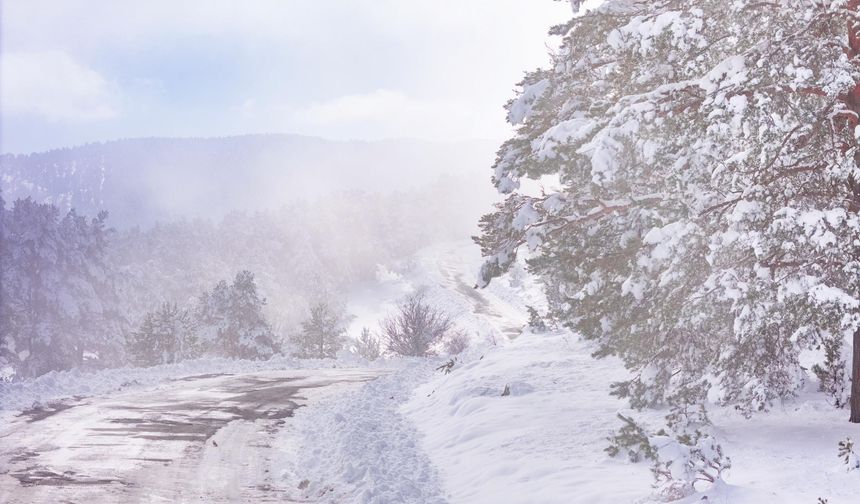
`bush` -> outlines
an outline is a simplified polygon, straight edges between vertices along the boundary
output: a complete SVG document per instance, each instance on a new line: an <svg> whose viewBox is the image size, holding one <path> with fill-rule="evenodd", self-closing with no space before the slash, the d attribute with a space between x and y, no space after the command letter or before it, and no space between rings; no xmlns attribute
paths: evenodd
<svg viewBox="0 0 860 504"><path fill-rule="evenodd" d="M433 347L441 341L453 328L453 323L448 315L426 303L424 293L416 293L406 297L399 302L396 313L389 316L380 323L382 332L387 342L387 348L390 352L404 356L416 356L420 357L432 355L434 351Z"/></svg>

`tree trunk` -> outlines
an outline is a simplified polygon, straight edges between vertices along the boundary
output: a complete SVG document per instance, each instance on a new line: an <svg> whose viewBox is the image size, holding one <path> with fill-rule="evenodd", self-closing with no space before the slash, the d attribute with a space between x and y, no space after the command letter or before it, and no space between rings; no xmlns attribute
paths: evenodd
<svg viewBox="0 0 860 504"><path fill-rule="evenodd" d="M849 421L853 423L860 423L860 327L855 332L853 338L853 352L851 379L852 381L850 401L851 413Z"/></svg>
<svg viewBox="0 0 860 504"><path fill-rule="evenodd" d="M854 331L853 340L850 407L851 413L849 421L853 423L860 423L860 327ZM860 55L860 26L856 21L848 19L848 56L853 59ZM849 94L847 102L848 108L855 112L860 112L860 83ZM860 11L860 0L848 0L848 11ZM855 163L860 167L860 150L855 155ZM853 200L856 207L858 197L856 189ZM857 121L855 117L853 125L857 127Z"/></svg>

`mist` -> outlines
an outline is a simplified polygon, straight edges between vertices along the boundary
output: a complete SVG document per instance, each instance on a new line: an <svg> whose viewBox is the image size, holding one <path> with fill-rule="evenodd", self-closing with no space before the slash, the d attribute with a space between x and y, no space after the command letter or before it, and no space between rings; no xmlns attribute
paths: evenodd
<svg viewBox="0 0 860 504"><path fill-rule="evenodd" d="M91 216L104 209L110 213L112 226L119 228L183 219L220 219L232 211L273 210L290 203L316 200L349 191L360 191L382 195L418 190L443 180L458 179L449 188L468 187L475 191L476 198L455 198L453 194L440 193L437 197L457 206L467 206L461 214L463 222L475 217L477 208L488 204L494 197L487 167L493 162L496 143L491 141L435 142L416 140L358 141L334 141L305 136L272 134L217 138L177 139L162 138L119 140L24 155L7 154L0 157L3 195L10 200L29 196L41 201L56 203L63 212L73 208Z"/></svg>
<svg viewBox="0 0 860 504"><path fill-rule="evenodd" d="M0 0L0 503L90 503L545 504L635 503L834 504L857 502L860 490L860 223L860 0L327 0L62 0Z"/></svg>

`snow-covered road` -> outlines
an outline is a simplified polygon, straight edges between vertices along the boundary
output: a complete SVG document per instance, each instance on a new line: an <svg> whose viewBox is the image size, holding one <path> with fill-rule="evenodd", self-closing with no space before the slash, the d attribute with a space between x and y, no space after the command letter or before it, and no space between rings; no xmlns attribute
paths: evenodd
<svg viewBox="0 0 860 504"><path fill-rule="evenodd" d="M348 369L329 369L192 376L151 388L101 397L81 398L25 411L0 428L0 503L113 502L289 502L298 489L283 487L282 467L274 467L273 440L291 428L290 419L296 409L360 386L385 372L378 370Z"/></svg>

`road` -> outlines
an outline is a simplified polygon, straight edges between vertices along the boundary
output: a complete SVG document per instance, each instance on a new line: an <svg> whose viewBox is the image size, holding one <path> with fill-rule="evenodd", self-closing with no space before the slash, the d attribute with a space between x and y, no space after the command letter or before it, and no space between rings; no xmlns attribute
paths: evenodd
<svg viewBox="0 0 860 504"><path fill-rule="evenodd" d="M225 502L291 502L298 492L290 478L283 478L283 467L275 467L274 449L290 450L283 442L296 408L313 405L317 399L345 392L381 374L373 370L328 369L324 370L271 371L237 375L209 375L188 377L153 388L99 397L79 398L23 412L0 428L0 502L28 504L44 503Z"/></svg>

